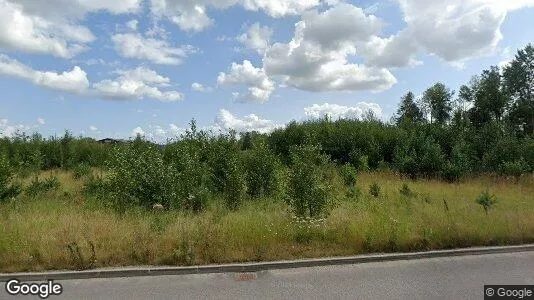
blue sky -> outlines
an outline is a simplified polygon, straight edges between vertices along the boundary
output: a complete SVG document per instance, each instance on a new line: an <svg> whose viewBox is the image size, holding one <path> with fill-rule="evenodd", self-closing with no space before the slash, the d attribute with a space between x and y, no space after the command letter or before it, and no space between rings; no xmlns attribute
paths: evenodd
<svg viewBox="0 0 534 300"><path fill-rule="evenodd" d="M94 138L113 137L127 138L139 132L153 140L164 140L180 134L193 117L201 127L214 130L256 130L267 132L292 120L302 120L328 114L333 117L359 117L369 109L386 121L394 114L400 97L410 89L417 95L439 80L454 90L491 65L504 65L519 48L534 40L534 0L453 0L449 1L397 0L376 1L300 0L136 0L114 1L92 0L0 0L0 88L3 92L0 102L0 136L12 136L16 131L39 132L45 136L60 135L66 130Z"/></svg>

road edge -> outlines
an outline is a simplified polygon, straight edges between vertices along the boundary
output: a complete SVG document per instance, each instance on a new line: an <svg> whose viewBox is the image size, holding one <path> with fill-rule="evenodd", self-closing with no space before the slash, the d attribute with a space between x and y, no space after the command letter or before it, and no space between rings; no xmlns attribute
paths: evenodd
<svg viewBox="0 0 534 300"><path fill-rule="evenodd" d="M182 267L168 266L130 267L121 268L99 269L79 271L61 271L39 272L17 273L0 273L0 282L5 282L15 278L22 281L36 281L82 279L101 278L151 276L219 273L254 272L276 269L285 269L324 266L333 265L358 264L374 262L380 262L431 258L507 253L534 251L534 244L526 244L526 245L479 247L464 248L445 250L437 250L421 252L370 254L353 256L320 258L278 261L258 262L211 265L187 266Z"/></svg>

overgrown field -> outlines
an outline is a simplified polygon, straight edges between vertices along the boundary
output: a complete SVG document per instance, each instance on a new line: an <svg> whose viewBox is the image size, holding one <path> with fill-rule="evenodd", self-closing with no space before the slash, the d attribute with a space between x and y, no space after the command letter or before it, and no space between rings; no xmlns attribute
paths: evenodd
<svg viewBox="0 0 534 300"><path fill-rule="evenodd" d="M81 190L90 179L90 175L76 176L70 171L53 170L41 173L39 182L53 182L48 178L57 178L56 184L50 183L35 189L35 178L29 177L23 180L23 193L14 200L0 203L0 272L54 269L81 269L93 267L156 264L182 265L298 258L378 252L421 250L480 245L514 244L534 242L534 179L531 175L523 177L517 182L492 176L483 176L452 184L434 180L408 180L389 172L366 172L358 175L355 186L348 186L338 179L334 180L336 200L329 209L329 214L319 218L296 217L292 206L270 197L246 200L236 209L227 208L223 201L209 201L202 212L175 210L152 210L132 206L120 212ZM498 201L486 212L476 200L486 189Z"/></svg>

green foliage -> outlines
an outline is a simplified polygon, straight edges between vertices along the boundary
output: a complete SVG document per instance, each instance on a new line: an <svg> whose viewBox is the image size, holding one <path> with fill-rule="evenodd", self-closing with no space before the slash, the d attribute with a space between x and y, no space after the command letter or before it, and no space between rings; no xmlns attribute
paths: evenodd
<svg viewBox="0 0 534 300"><path fill-rule="evenodd" d="M411 178L414 179L420 176L430 177L438 175L442 170L445 163L445 159L440 146L432 137L426 137L420 134L409 139L397 147L394 158L394 163L400 172L406 174Z"/></svg>
<svg viewBox="0 0 534 300"><path fill-rule="evenodd" d="M423 95L423 101L429 108L432 121L438 124L445 124L449 120L451 116L450 114L452 110L452 104L451 102L454 92L447 88L444 84L440 83L436 83L431 87L426 90Z"/></svg>
<svg viewBox="0 0 534 300"><path fill-rule="evenodd" d="M207 163L211 171L212 192L223 194L227 208L236 209L242 203L246 191L245 178L245 172L241 158L237 142L232 134L227 136L222 135L210 144Z"/></svg>
<svg viewBox="0 0 534 300"><path fill-rule="evenodd" d="M19 194L21 190L20 185L15 184L12 182L13 172L12 168L9 164L7 157L4 155L0 155L0 202L5 201L3 200L14 198Z"/></svg>
<svg viewBox="0 0 534 300"><path fill-rule="evenodd" d="M416 193L412 191L409 187L407 183L404 183L400 189L399 188L399 193L403 196L410 198L415 197Z"/></svg>
<svg viewBox="0 0 534 300"><path fill-rule="evenodd" d="M513 176L516 180L517 181L521 176L523 174L528 171L528 165L524 158L522 157L518 159L517 160L504 162L500 165L499 170L500 174L506 176Z"/></svg>
<svg viewBox="0 0 534 300"><path fill-rule="evenodd" d="M422 112L415 102L415 97L412 92L408 92L407 94L402 97L399 106L397 113L397 118L396 120L397 124L415 123L424 121L423 113Z"/></svg>
<svg viewBox="0 0 534 300"><path fill-rule="evenodd" d="M512 102L508 119L516 132L521 135L530 134L534 134L534 46L530 44L518 51L515 57L503 71L504 85L505 92L511 97Z"/></svg>
<svg viewBox="0 0 534 300"><path fill-rule="evenodd" d="M114 155L109 162L109 166L112 171L109 182L111 194L110 197L115 207L119 209L123 209L132 205L142 206L146 208L150 208L157 203L164 205L165 207L178 206L177 195L173 188L175 185L175 180L168 168L164 163L162 153L157 147L141 141L137 141L131 145L126 145L115 149Z"/></svg>
<svg viewBox="0 0 534 300"><path fill-rule="evenodd" d="M291 158L292 162L289 187L290 185L291 205L298 216L307 216L313 218L325 213L329 195L329 184L326 180L325 168L328 163L328 158L320 153L318 146L305 145L303 146L295 146L291 148Z"/></svg>
<svg viewBox="0 0 534 300"><path fill-rule="evenodd" d="M82 163L83 164L79 164L73 168L73 175L75 179L78 179L85 176L89 175L91 172L91 168L89 165Z"/></svg>
<svg viewBox="0 0 534 300"><path fill-rule="evenodd" d="M375 182L369 186L369 194L376 198L380 196L380 193L381 189L378 183Z"/></svg>
<svg viewBox="0 0 534 300"><path fill-rule="evenodd" d="M50 191L59 189L60 185L60 183L57 177L53 176L43 180L41 180L36 177L32 180L30 184L25 188L25 193L30 196L33 197L47 192Z"/></svg>
<svg viewBox="0 0 534 300"><path fill-rule="evenodd" d="M481 193L477 198L476 203L482 206L486 214L487 215L489 211L498 201L495 196L496 195L490 194L489 190L486 189L486 190Z"/></svg>
<svg viewBox="0 0 534 300"><path fill-rule="evenodd" d="M349 187L353 187L356 183L357 176L357 172L355 168L349 164L345 164L339 168L339 172L343 181L345 185Z"/></svg>
<svg viewBox="0 0 534 300"><path fill-rule="evenodd" d="M104 199L107 194L109 190L109 186L108 182L106 182L102 176L98 176L90 175L84 184L82 191L84 195L97 198L98 199Z"/></svg>
<svg viewBox="0 0 534 300"><path fill-rule="evenodd" d="M265 143L261 141L258 141L251 146L251 148L243 153L244 161L245 180L247 188L247 192L252 198L258 198L264 196L270 197L275 196L281 196L283 192L282 175L282 166L277 156L273 154Z"/></svg>

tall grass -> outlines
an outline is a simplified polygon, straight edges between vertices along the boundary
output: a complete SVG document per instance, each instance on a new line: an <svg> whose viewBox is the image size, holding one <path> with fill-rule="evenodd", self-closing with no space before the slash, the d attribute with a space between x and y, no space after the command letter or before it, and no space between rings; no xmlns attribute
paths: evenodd
<svg viewBox="0 0 534 300"><path fill-rule="evenodd" d="M355 187L365 191L373 182L380 186L380 196L374 197L365 192L349 198L342 180L338 186L340 199L327 217L320 219L296 218L287 204L269 197L247 201L232 211L221 201L210 201L204 212L196 213L185 211L153 211L137 207L131 208L122 213L103 206L101 202L84 196L82 192L83 180L75 179L69 171L52 171L39 176L43 179L55 176L62 185L59 189L44 192L32 198L22 193L17 199L0 204L0 272L7 272L53 269L81 269L80 258L69 251L69 245L76 244L87 266L92 256L91 245L95 248L93 267L154 264L181 265L268 260L394 251L424 250L481 245L498 245L534 242L534 177L523 177L516 183L488 176L473 178L461 183L451 184L433 180L408 181L412 197L407 197L399 191L407 181L392 173L376 172L359 174ZM476 201L479 194L487 189L500 200L487 215ZM23 182L24 187L31 183L29 179Z"/></svg>

